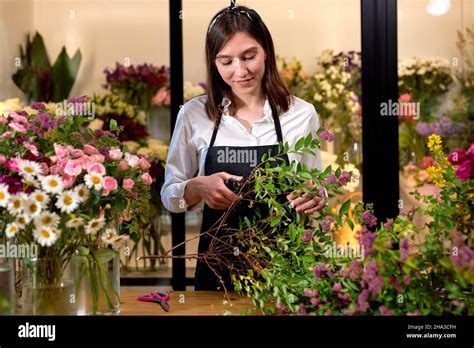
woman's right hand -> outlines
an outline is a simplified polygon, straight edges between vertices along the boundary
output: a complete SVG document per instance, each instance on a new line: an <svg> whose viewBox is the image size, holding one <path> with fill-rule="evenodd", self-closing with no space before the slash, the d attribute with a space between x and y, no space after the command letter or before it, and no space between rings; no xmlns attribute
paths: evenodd
<svg viewBox="0 0 474 348"><path fill-rule="evenodd" d="M227 179L232 179L238 181L243 180L243 177L234 175L224 172L219 172L208 176L201 176L191 179L186 186L185 191L185 198L188 203L195 201L191 206L201 199L212 209L224 210L230 207L231 205L238 196L226 186L224 182Z"/></svg>

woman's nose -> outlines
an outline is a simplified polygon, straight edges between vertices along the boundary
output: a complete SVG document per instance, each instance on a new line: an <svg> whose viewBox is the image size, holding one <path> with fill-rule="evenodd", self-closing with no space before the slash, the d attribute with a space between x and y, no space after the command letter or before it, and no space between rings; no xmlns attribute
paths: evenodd
<svg viewBox="0 0 474 348"><path fill-rule="evenodd" d="M235 74L238 76L246 76L247 72L246 63L239 59L237 59L234 66L235 66Z"/></svg>

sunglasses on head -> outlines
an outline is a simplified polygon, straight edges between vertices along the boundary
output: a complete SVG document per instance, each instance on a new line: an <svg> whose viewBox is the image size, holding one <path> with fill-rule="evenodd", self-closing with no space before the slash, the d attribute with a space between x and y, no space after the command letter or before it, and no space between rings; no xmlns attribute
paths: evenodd
<svg viewBox="0 0 474 348"><path fill-rule="evenodd" d="M252 9L248 10L240 6L235 6L235 1L232 1L230 6L223 11L223 12L219 14L214 18L209 26L208 33L209 33L212 28L221 17L229 13L239 15L243 15L248 17L252 22L256 22L260 21L260 17L256 11Z"/></svg>

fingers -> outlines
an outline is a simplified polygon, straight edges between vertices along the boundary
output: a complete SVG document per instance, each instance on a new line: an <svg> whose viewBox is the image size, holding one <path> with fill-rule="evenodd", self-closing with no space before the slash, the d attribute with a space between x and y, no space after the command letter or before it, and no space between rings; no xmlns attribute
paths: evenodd
<svg viewBox="0 0 474 348"><path fill-rule="evenodd" d="M314 197L308 194L305 194L301 197L297 198L292 201L291 205L296 208L296 212L300 212L303 211L307 214L309 214L321 209L325 206L326 198L324 197Z"/></svg>
<svg viewBox="0 0 474 348"><path fill-rule="evenodd" d="M244 180L242 176L238 176L230 174L226 172L218 172L219 176L223 178L223 180L230 179L232 179L238 181Z"/></svg>

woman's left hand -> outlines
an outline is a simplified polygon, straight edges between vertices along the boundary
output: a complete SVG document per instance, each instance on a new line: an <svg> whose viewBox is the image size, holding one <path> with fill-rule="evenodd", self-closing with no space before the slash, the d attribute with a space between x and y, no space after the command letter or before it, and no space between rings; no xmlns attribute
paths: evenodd
<svg viewBox="0 0 474 348"><path fill-rule="evenodd" d="M327 199L325 195L317 196L312 195L305 193L301 197L297 197L294 193L290 193L292 194L287 195L287 199L291 202L290 204L295 208L296 212L303 212L308 215L322 209L325 205ZM307 183L310 185L312 183Z"/></svg>

